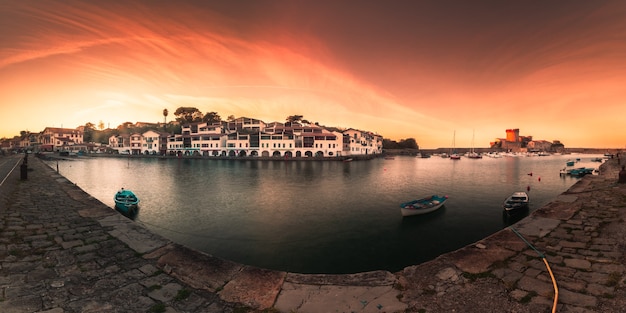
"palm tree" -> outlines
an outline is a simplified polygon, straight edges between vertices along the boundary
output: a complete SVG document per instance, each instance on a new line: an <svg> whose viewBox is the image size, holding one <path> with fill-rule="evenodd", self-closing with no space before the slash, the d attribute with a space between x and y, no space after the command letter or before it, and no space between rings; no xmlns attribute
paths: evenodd
<svg viewBox="0 0 626 313"><path fill-rule="evenodd" d="M166 119L168 114L168 110L166 109L163 110L164 121L164 125L163 127L165 133L166 130Z"/></svg>

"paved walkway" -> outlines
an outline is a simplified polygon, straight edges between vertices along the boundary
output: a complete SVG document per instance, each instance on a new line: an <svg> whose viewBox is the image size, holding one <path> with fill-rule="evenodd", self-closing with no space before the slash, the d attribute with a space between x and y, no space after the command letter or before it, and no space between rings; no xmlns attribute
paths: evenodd
<svg viewBox="0 0 626 313"><path fill-rule="evenodd" d="M611 160L603 166L601 175L584 177L566 193L511 228L503 230L481 241L423 264L409 267L398 273L379 271L349 275L306 275L266 270L234 263L191 250L155 235L93 198L33 157L29 162L28 180L21 180L16 171L0 187L0 312L251 312L255 311L310 312L550 312L554 302L554 288L543 255L558 283L558 312L621 312L625 304L624 279L626 186L617 185L617 160ZM1 162L13 157L0 157Z"/></svg>

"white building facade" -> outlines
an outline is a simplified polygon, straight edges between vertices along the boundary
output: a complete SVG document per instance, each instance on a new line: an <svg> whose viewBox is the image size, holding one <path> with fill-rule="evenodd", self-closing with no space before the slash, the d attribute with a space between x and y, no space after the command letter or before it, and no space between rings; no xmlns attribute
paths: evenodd
<svg viewBox="0 0 626 313"><path fill-rule="evenodd" d="M351 129L344 131L331 131L316 125L289 122L285 123L273 122L267 124L259 120L243 117L227 122L210 124L206 123L194 123L181 126L181 134L168 135L165 146L167 155L215 157L255 157L294 158L315 157L319 158L338 157L345 157L361 155L373 155L382 153L382 136L377 135L370 132ZM128 148L125 144L122 148L131 149L133 153L154 154L156 150L163 154L162 150L156 148L154 144L158 135L166 136L154 131L149 131L141 135L135 134L131 135ZM119 146L119 141L110 139L110 143Z"/></svg>
<svg viewBox="0 0 626 313"><path fill-rule="evenodd" d="M77 129L46 127L40 134L38 140L41 151L77 151L83 148L83 132Z"/></svg>

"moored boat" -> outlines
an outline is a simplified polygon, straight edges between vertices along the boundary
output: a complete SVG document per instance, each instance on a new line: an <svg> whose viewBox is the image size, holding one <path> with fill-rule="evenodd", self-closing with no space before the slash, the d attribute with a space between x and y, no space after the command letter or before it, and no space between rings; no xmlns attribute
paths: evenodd
<svg viewBox="0 0 626 313"><path fill-rule="evenodd" d="M403 203L400 205L401 211L402 216L406 216L419 215L429 213L434 211L442 207L448 198L447 196L432 195L432 196L414 200Z"/></svg>
<svg viewBox="0 0 626 313"><path fill-rule="evenodd" d="M519 192L515 192L504 201L503 206L504 211L510 214L513 214L519 211L527 210L529 207L529 197L527 193L522 191L517 191Z"/></svg>
<svg viewBox="0 0 626 313"><path fill-rule="evenodd" d="M132 191L121 188L115 195L114 199L115 203L115 208L125 215L132 216L137 213L139 200L138 198Z"/></svg>
<svg viewBox="0 0 626 313"><path fill-rule="evenodd" d="M576 177L580 177L584 176L588 174L592 174L594 172L594 168L587 168L581 167L579 168L571 169L569 172L568 171L569 175Z"/></svg>

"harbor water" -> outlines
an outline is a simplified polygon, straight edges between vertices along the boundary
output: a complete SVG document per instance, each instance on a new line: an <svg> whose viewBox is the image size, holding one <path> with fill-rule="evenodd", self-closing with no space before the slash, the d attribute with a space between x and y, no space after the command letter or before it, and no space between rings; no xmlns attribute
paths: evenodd
<svg viewBox="0 0 626 313"><path fill-rule="evenodd" d="M253 266L298 273L352 273L376 270L398 271L407 266L418 264L477 241L516 222L502 216L502 201L513 192L529 190L530 212L548 203L575 183L579 178L558 175L569 159L580 159L574 167L599 167L600 163L591 161L599 155L577 155L513 157L452 160L438 157L425 158L403 157L347 162L334 161L177 159L122 157L81 157L70 160L45 161L54 169L100 201L113 208L113 195L122 187L134 191L141 200L136 221L152 231L173 241L218 257ZM444 207L430 214L402 218L399 203L433 194L447 195L449 198Z"/></svg>

